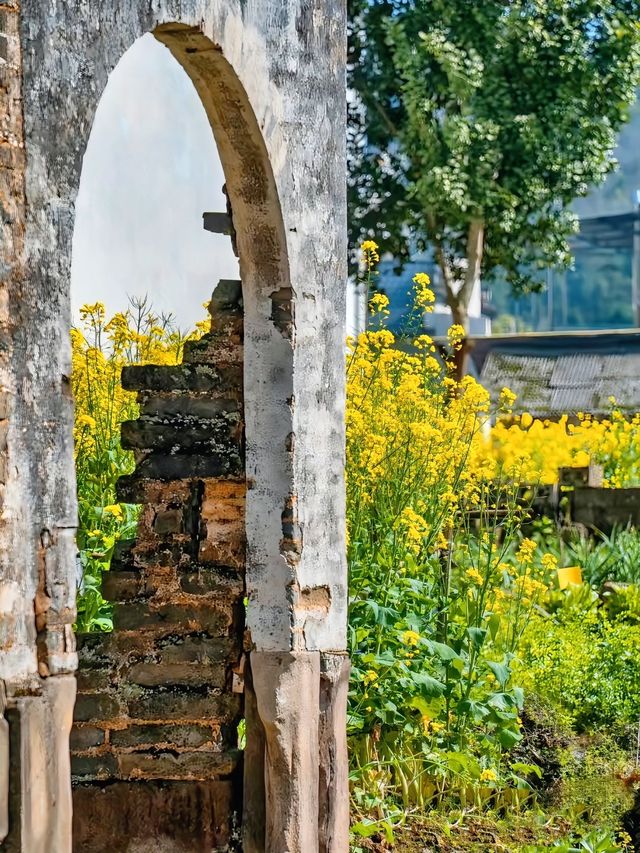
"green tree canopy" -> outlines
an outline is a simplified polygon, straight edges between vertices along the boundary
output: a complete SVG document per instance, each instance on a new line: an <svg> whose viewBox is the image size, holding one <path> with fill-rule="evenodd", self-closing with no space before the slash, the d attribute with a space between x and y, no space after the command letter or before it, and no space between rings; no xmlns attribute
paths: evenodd
<svg viewBox="0 0 640 853"><path fill-rule="evenodd" d="M577 224L568 204L604 179L615 166L613 155L617 132L625 121L640 78L640 0L349 0L351 18L350 49L350 222L352 242L373 236L402 263L414 248L432 247L441 272L455 321L467 326L467 302L478 279L499 267L516 292L536 288L535 268L570 264L569 238Z"/></svg>

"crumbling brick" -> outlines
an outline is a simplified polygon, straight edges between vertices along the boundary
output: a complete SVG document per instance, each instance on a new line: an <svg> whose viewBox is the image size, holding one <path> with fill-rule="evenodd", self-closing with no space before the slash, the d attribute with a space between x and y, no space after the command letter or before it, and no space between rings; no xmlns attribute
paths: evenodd
<svg viewBox="0 0 640 853"><path fill-rule="evenodd" d="M242 318L239 286L226 284L217 302L224 317L215 323L215 330L190 350L191 363L171 367L149 366L124 370L123 385L137 389L144 411L139 419L122 425L123 444L138 451L135 473L119 480L119 498L142 503L136 541L118 544L110 571L103 575L103 595L114 604L114 634L79 638L79 694L73 738L73 775L87 797L88 783L116 782L136 787L146 780L201 782L231 776L238 766L237 729L243 697L233 690L233 677L243 653L244 620L245 500L242 393Z"/></svg>

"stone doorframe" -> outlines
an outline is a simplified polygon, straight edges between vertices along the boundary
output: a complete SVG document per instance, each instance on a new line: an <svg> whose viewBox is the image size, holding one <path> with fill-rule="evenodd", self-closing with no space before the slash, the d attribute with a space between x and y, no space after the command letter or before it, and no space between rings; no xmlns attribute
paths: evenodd
<svg viewBox="0 0 640 853"><path fill-rule="evenodd" d="M134 40L150 31L164 43L191 78L209 118L225 172L243 280L247 494L246 510L248 625L251 636L251 688L247 697L246 851L347 851L346 712L346 573L344 523L344 285L346 277L345 128L345 0L117 0L107 3L0 0L0 278L0 688L0 750L0 836L7 836L4 849L35 853L67 853L71 850L68 740L75 692L75 495L70 384L70 269L75 197L93 116L110 71Z"/></svg>

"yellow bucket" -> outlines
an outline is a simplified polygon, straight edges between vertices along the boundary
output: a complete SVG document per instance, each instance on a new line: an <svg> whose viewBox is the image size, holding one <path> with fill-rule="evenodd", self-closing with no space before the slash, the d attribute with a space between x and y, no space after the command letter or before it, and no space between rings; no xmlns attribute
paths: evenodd
<svg viewBox="0 0 640 853"><path fill-rule="evenodd" d="M578 585L582 584L582 569L578 566L559 568L557 570L559 586L561 590L568 588L571 585Z"/></svg>

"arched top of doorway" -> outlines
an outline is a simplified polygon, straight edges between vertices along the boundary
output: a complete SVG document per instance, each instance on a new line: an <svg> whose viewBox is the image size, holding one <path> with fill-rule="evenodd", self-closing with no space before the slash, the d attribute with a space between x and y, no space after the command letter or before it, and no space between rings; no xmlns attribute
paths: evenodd
<svg viewBox="0 0 640 853"><path fill-rule="evenodd" d="M241 276L247 291L251 285L265 285L273 290L289 286L286 242L280 204L269 157L256 117L243 86L218 44L213 43L199 28L177 23L167 23L154 28L153 35L167 47L192 80L210 122L222 162L238 245Z"/></svg>

